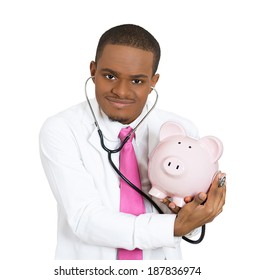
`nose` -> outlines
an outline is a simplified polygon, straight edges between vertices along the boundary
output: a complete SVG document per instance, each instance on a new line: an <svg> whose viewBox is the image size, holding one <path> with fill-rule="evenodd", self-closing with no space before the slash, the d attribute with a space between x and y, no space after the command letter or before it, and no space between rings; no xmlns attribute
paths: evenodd
<svg viewBox="0 0 254 280"><path fill-rule="evenodd" d="M175 157L169 157L164 161L163 168L164 166L164 171L168 174L172 176L178 176L182 174L183 174L184 170L184 163L179 159Z"/></svg>
<svg viewBox="0 0 254 280"><path fill-rule="evenodd" d="M130 94L130 87L127 81L123 80L118 80L114 85L113 89L112 87L112 92L121 98L127 98Z"/></svg>

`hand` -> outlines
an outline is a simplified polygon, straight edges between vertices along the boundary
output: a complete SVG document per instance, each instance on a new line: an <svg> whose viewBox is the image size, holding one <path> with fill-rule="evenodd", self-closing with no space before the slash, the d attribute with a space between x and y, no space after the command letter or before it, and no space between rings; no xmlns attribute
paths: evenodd
<svg viewBox="0 0 254 280"><path fill-rule="evenodd" d="M181 208L175 205L175 203L169 201L168 204L165 202L172 211L177 214L175 222L174 232L175 236L181 236L185 235L191 231L203 225L212 221L218 215L222 212L223 206L225 204L226 190L226 182L223 187L218 187L219 181L220 178L226 174L219 172L213 181L207 194L202 192L197 195L192 199L191 197L186 197L185 200L186 204Z"/></svg>

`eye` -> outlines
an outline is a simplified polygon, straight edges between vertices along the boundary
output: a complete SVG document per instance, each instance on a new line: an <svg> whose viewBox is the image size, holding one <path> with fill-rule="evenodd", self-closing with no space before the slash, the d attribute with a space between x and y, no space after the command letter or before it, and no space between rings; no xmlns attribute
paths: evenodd
<svg viewBox="0 0 254 280"><path fill-rule="evenodd" d="M178 142L178 144L181 144L181 142Z"/></svg>
<svg viewBox="0 0 254 280"><path fill-rule="evenodd" d="M105 75L106 78L110 80L112 80L116 79L114 75L110 74Z"/></svg>
<svg viewBox="0 0 254 280"><path fill-rule="evenodd" d="M193 148L191 147L193 146L189 146L189 149Z"/></svg>
<svg viewBox="0 0 254 280"><path fill-rule="evenodd" d="M141 84L142 82L142 81L138 79L136 79L132 80L132 83L135 84Z"/></svg>

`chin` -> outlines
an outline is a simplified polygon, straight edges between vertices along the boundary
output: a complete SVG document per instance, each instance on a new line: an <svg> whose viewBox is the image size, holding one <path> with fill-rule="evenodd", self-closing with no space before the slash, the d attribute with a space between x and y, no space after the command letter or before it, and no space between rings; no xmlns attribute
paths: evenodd
<svg viewBox="0 0 254 280"><path fill-rule="evenodd" d="M108 117L109 119L114 122L119 122L123 124L129 124L130 123L128 119L123 117L109 116Z"/></svg>

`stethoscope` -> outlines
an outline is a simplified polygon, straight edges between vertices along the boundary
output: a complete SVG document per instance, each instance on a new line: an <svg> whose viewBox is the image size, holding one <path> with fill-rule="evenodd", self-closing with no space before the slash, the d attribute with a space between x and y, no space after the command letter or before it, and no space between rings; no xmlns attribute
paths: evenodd
<svg viewBox="0 0 254 280"><path fill-rule="evenodd" d="M99 135L101 146L107 153L108 155L108 160L110 164L114 170L127 184L141 195L152 204L159 214L164 214L163 212L157 204L152 200L150 196L149 196L137 187L122 174L118 168L117 168L112 159L112 154L114 154L120 152L125 144L129 139L131 136L137 129L156 106L158 99L158 94L157 90L153 87L151 87L152 91L154 91L156 95L156 97L153 105L152 106L145 115L138 123L133 129L126 137L119 146L118 148L114 149L110 149L106 146L104 142L104 138L103 134L96 117L87 94L87 85L89 81L89 80L94 78L94 76L91 76L86 80L85 85L85 93L86 99L93 117L96 128ZM193 240L188 238L184 236L182 236L183 239L188 242L193 244L197 244L201 242L203 240L205 233L205 225L203 225L202 228L201 234L198 240Z"/></svg>

